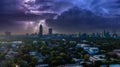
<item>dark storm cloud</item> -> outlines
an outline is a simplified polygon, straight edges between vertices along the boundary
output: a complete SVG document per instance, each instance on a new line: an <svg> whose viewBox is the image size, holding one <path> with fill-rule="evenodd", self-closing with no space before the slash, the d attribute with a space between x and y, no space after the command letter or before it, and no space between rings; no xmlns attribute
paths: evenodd
<svg viewBox="0 0 120 67"><path fill-rule="evenodd" d="M31 21L35 22L41 19L53 18L55 14L51 13L53 14L49 13L46 13L38 15L29 13L26 13L26 9L22 6L24 6L24 2L20 0L4 0L0 1L0 33L3 32L7 31L11 31L15 33L18 32L22 32L20 33L25 32L31 32L29 31L24 29L25 26L26 28L25 23L29 23L27 22Z"/></svg>
<svg viewBox="0 0 120 67"><path fill-rule="evenodd" d="M110 1L106 0L3 0L1 1L0 2L0 12L3 13L11 13L20 12L24 12L31 13L31 11L35 11L39 12L40 10L40 12L45 11L47 14L47 12L50 13L48 12L54 13L54 12L59 14L60 13L61 13L68 10L69 9L75 6L80 7L78 8L82 9L80 8L88 10L94 13L99 14L107 15L108 14L110 15L119 14L119 0L108 0Z"/></svg>
<svg viewBox="0 0 120 67"><path fill-rule="evenodd" d="M50 21L50 20L47 22L48 26L52 27L59 32L68 32L85 31L90 31L87 29L91 29L91 31L96 31L104 29L116 30L120 29L119 26L120 22L119 24L120 6L120 1L118 0L34 0L36 1L32 0L29 1L25 0L1 0L0 3L0 30L4 30L3 31L7 30L11 30L15 31L19 29L19 30L24 31L22 27L25 25L19 22L22 21L23 22L31 21L35 21L42 19L49 19L57 17L55 16L59 17L55 20ZM79 7L76 9L69 10L74 7ZM63 28L65 29L62 29Z"/></svg>
<svg viewBox="0 0 120 67"><path fill-rule="evenodd" d="M97 16L93 13L87 10L80 9L75 7L75 8L70 9L70 10L65 12L60 15L62 16L60 16L55 20L50 20L52 19L47 20L48 25L57 31L57 30L64 33L68 33L69 31L69 33L80 32L99 32L104 30L105 29L112 31L120 31L119 29L120 29L119 25L120 25L119 21L120 21L120 19L119 19L120 17L115 18L112 18L108 17L110 18L106 18L99 16Z"/></svg>
<svg viewBox="0 0 120 67"><path fill-rule="evenodd" d="M39 7L38 12L40 8L40 12L42 9L48 11L52 11L60 14L61 13L68 10L69 9L75 6L80 7L78 8L82 9L80 8L88 10L96 14L97 15L106 16L110 16L119 15L120 14L119 11L120 13L119 7L120 9L119 4L119 0L108 0L110 1L106 0L36 0L35 6L36 5L41 7Z"/></svg>
<svg viewBox="0 0 120 67"><path fill-rule="evenodd" d="M0 14L0 32L11 31L15 33L18 32L16 33L20 32L19 33L27 32L32 33L29 29L29 31L24 29L25 26L26 28L25 23L31 22L29 21L37 22L38 20L46 18L47 19L48 18L52 18L57 14L50 14L46 13L48 14L37 15L31 14L27 14L27 15L23 13L19 13L21 14Z"/></svg>
<svg viewBox="0 0 120 67"><path fill-rule="evenodd" d="M21 12L19 8L21 4L20 0L1 0L0 3L0 13L3 13L1 14L6 13L10 13Z"/></svg>
<svg viewBox="0 0 120 67"><path fill-rule="evenodd" d="M48 20L48 26L52 27L56 30L62 32L76 32L80 31L89 32L100 31L106 29L110 29L108 30L115 31L113 30L119 31L120 27L118 26L120 25L119 20L120 22L119 18L120 18L118 15L120 15L120 10L118 9L120 9L118 0L98 0L100 1L96 0L44 0L44 5L43 2L38 2L41 0L38 0L37 4L41 4L44 8L44 6L48 5L50 6L45 9L48 11L53 11L59 14L62 14L55 20L51 20L53 21ZM74 6L78 7L79 11L75 9L69 10L70 9L74 7Z"/></svg>
<svg viewBox="0 0 120 67"><path fill-rule="evenodd" d="M24 3L28 6L26 6L29 10L34 11L40 12L43 11L47 13L47 12L50 13L48 12L54 13L58 13L59 14L67 10L72 7L73 7L73 5L71 1L69 0L36 0L35 2L31 1ZM28 12L31 13L33 12Z"/></svg>

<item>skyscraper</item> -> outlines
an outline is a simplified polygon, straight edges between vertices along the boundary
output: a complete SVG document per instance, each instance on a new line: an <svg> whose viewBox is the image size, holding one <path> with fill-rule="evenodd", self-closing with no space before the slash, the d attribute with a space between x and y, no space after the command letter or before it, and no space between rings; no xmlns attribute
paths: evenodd
<svg viewBox="0 0 120 67"><path fill-rule="evenodd" d="M11 36L11 32L7 32L9 31L5 32L6 37L7 36Z"/></svg>
<svg viewBox="0 0 120 67"><path fill-rule="evenodd" d="M48 33L50 35L52 35L52 28L49 28Z"/></svg>
<svg viewBox="0 0 120 67"><path fill-rule="evenodd" d="M43 27L44 26L40 25L39 30L39 36L42 36L43 34Z"/></svg>

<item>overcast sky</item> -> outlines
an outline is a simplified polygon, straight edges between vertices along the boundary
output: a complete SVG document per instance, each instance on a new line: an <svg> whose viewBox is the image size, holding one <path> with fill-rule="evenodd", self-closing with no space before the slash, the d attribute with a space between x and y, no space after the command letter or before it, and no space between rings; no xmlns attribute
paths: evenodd
<svg viewBox="0 0 120 67"><path fill-rule="evenodd" d="M0 5L0 33L4 33L6 31L10 31L15 34L19 34L32 33L38 32L38 28L40 24L42 24L44 28L44 33L47 33L47 29L51 27L56 32L61 33L65 33L84 32L100 32L106 29L110 31L115 31L119 32L120 30L120 1L118 0L1 0Z"/></svg>

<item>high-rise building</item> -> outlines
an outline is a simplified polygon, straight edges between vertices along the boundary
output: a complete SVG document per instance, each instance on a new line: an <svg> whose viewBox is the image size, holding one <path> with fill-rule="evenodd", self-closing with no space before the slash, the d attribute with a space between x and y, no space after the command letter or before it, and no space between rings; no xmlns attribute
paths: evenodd
<svg viewBox="0 0 120 67"><path fill-rule="evenodd" d="M104 30L103 35L103 37L108 38L112 37L111 36L109 31Z"/></svg>
<svg viewBox="0 0 120 67"><path fill-rule="evenodd" d="M7 32L9 31L5 32L6 37L7 36L11 36L11 32Z"/></svg>
<svg viewBox="0 0 120 67"><path fill-rule="evenodd" d="M43 27L44 26L40 25L39 30L39 36L42 36L43 34Z"/></svg>
<svg viewBox="0 0 120 67"><path fill-rule="evenodd" d="M52 28L49 28L48 33L50 35L52 35L53 31L52 33Z"/></svg>

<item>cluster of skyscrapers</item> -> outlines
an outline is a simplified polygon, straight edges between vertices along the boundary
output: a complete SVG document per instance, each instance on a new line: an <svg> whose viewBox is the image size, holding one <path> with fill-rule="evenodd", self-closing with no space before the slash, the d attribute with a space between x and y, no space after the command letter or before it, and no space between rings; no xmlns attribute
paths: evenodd
<svg viewBox="0 0 120 67"><path fill-rule="evenodd" d="M70 37L88 37L99 38L103 37L101 38L112 38L110 37L114 38L118 38L120 36L114 32L115 33L111 33L109 32L104 30L102 33L95 33L89 34L85 33L81 34L82 33L78 34L57 34L58 35L62 37L67 37L65 36ZM39 31L38 35L41 36L43 36L43 26L41 24L39 27ZM48 35L57 35L55 34L53 34L52 28L49 28L48 31Z"/></svg>
<svg viewBox="0 0 120 67"><path fill-rule="evenodd" d="M43 34L44 33L44 28L43 25L41 25L39 26L39 31L38 34L36 33L35 34L32 34L30 36L36 36L37 35L37 38L39 36L39 37L43 37L44 38L45 37L45 38L48 38L48 37L54 37L54 38L57 38L58 37L58 38L63 38L66 37L66 38L70 38L71 37L73 38L73 37L88 38L88 37L92 37L92 38L120 38L120 35L115 32L112 33L110 33L111 32L105 31L105 30L102 32L101 33L91 33L91 34L87 34L87 33L78 33L78 34L76 34L74 33L74 34L60 34L60 33L53 34L53 29L52 28L48 28L48 34L46 35ZM5 32L5 34L6 36L11 36L11 32ZM26 34L27 35L27 34ZM29 35L29 34L28 35Z"/></svg>
<svg viewBox="0 0 120 67"><path fill-rule="evenodd" d="M43 36L43 26L41 24L39 28L39 33L38 34L39 36ZM53 33L52 28L49 28L48 31L48 35L52 35Z"/></svg>

